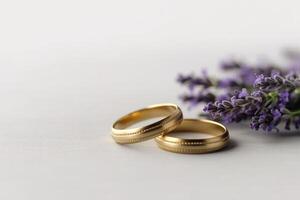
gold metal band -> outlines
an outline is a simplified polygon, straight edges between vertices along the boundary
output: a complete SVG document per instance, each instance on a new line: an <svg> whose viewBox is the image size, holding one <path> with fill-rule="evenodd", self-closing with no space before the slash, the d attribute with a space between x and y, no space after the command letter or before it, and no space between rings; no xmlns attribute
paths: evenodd
<svg viewBox="0 0 300 200"><path fill-rule="evenodd" d="M112 136L117 143L124 144L135 143L154 138L160 135L173 130L182 122L183 117L182 112L178 106L174 104L156 104L158 105L153 105L143 109L141 109L126 115L119 119L113 124L112 129ZM138 122L157 117L164 117L164 118L156 122L143 127L127 129L130 126Z"/></svg>
<svg viewBox="0 0 300 200"><path fill-rule="evenodd" d="M226 127L219 123L210 120L200 119L184 119L182 122L172 133L177 132L198 132L207 134L212 135L212 137L203 139L184 139L175 137L167 136L171 133L165 133L164 135L156 137L155 140L160 148L171 152L180 153L187 153L191 154L202 153L206 153L218 150L226 146L229 140L229 133Z"/></svg>

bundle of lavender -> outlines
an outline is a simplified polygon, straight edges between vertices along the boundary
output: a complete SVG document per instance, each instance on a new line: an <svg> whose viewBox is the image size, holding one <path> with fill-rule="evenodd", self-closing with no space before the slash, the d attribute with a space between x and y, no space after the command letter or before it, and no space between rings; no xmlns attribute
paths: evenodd
<svg viewBox="0 0 300 200"><path fill-rule="evenodd" d="M221 63L220 67L224 78L220 79L215 77L211 77L205 72L199 75L179 75L177 81L188 88L188 92L182 95L181 98L184 102L189 104L192 109L197 105L203 103L205 104L203 111L207 113L211 119L226 123L239 122L246 120L250 121L250 128L257 130L261 129L266 131L279 130L278 125L283 122L285 129L289 130L292 128L299 129L300 125L300 78L299 74L300 66L300 58L292 54L293 60L285 67L272 64L255 65L255 66L240 61L232 60ZM232 72L225 78L226 72Z"/></svg>

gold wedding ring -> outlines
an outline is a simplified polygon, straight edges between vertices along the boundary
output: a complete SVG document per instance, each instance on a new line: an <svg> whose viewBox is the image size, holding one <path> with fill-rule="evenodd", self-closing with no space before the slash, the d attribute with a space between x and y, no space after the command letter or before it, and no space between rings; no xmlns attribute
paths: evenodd
<svg viewBox="0 0 300 200"><path fill-rule="evenodd" d="M128 114L122 117L115 122L112 127L112 136L114 140L118 143L123 144L135 143L154 138L160 135L171 131L175 129L182 121L183 116L182 112L178 106L174 104L159 104L153 105L136 111ZM128 128L132 125L139 122L149 119L155 118L157 117L164 117L164 118L156 122L150 124L143 127L135 128Z"/></svg>
<svg viewBox="0 0 300 200"><path fill-rule="evenodd" d="M184 119L182 122L172 133L177 132L195 132L208 134L213 136L208 138L202 139L186 139L175 137L170 136L170 132L160 136L156 137L155 140L160 148L171 152L180 153L187 153L191 154L200 153L206 153L218 150L224 147L228 144L229 138L229 133L226 127L219 123L210 120L200 119Z"/></svg>

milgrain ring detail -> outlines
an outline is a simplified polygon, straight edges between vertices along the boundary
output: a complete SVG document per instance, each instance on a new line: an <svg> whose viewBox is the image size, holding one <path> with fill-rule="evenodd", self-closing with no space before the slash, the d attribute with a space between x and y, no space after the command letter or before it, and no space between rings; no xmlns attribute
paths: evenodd
<svg viewBox="0 0 300 200"><path fill-rule="evenodd" d="M163 135L156 137L155 140L160 148L171 152L180 153L196 154L197 153L206 153L216 151L223 148L228 144L230 136L228 131L226 127L219 123L210 120L202 119L184 119L181 124L175 129L171 132L166 133ZM175 137L170 136L172 132L196 132L205 133L211 135L211 138L197 139L187 139Z"/></svg>
<svg viewBox="0 0 300 200"><path fill-rule="evenodd" d="M168 131L171 131L177 127L181 122L183 117L182 112L178 106L174 104L156 104L133 112L126 115L122 117L115 122L112 127L112 136L114 140L118 143L123 144L127 144L141 142L149 139L154 138ZM145 126L137 128L127 128L134 124L141 121L156 117L163 117L163 119Z"/></svg>

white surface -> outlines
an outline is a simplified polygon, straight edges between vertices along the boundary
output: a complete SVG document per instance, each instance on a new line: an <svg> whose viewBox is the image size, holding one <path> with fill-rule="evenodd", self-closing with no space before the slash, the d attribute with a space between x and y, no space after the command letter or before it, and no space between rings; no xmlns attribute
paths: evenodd
<svg viewBox="0 0 300 200"><path fill-rule="evenodd" d="M110 126L115 119L129 111L155 103L166 102L180 103L176 97L182 90L173 82L178 72L200 71L200 66L208 68L219 76L215 67L222 57L234 55L243 56L251 59L267 55L277 60L279 49L289 46L295 47L300 46L300 23L299 3L294 1L113 1L8 1L0 3L0 146L0 199L26 199L30 200L77 199L183 199L295 199L299 196L300 178L299 170L300 139L298 135L282 136L268 136L252 132L245 128L230 127L233 145L225 151L202 155L182 155L165 152L158 149L152 141L130 146L120 146L115 144L110 137ZM186 116L195 117L196 113L184 110Z"/></svg>

